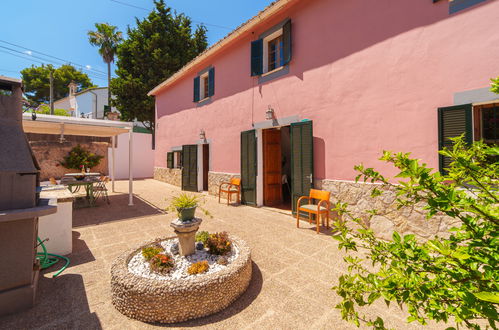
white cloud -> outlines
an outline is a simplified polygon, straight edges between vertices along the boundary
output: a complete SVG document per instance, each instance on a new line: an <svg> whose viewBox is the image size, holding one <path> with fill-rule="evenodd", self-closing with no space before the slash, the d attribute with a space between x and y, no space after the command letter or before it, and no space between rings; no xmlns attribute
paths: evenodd
<svg viewBox="0 0 499 330"><path fill-rule="evenodd" d="M28 50L27 50L25 51L24 52L24 53L31 56L32 55L32 51Z"/></svg>
<svg viewBox="0 0 499 330"><path fill-rule="evenodd" d="M91 65L87 65L85 66L87 70L88 70L92 69Z"/></svg>

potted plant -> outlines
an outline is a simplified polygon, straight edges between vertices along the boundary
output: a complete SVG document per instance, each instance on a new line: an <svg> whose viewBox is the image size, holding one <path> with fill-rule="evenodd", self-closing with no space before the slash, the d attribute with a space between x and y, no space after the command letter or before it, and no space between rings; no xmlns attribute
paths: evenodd
<svg viewBox="0 0 499 330"><path fill-rule="evenodd" d="M206 215L209 215L208 211L200 206L200 202L197 196L193 195L189 195L185 193L183 193L173 198L168 209L168 210L177 212L179 218L181 222L192 220L194 217L196 208L200 207Z"/></svg>

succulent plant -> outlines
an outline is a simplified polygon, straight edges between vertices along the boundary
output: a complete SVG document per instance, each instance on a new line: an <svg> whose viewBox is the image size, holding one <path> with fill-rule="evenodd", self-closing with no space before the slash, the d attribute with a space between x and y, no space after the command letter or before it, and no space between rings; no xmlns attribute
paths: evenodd
<svg viewBox="0 0 499 330"><path fill-rule="evenodd" d="M208 271L209 267L208 261L204 260L206 261L200 261L193 264L188 267L188 274L192 275L196 274L200 274L205 272Z"/></svg>
<svg viewBox="0 0 499 330"><path fill-rule="evenodd" d="M206 246L211 254L218 255L224 255L231 251L232 245L231 241L230 241L227 233L226 232L222 232L220 233L210 234L209 238L206 243Z"/></svg>

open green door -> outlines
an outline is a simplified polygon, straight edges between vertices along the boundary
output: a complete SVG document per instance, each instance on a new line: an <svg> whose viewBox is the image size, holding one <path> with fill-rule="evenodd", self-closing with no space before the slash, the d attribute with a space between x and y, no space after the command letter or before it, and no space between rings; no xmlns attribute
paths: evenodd
<svg viewBox="0 0 499 330"><path fill-rule="evenodd" d="M182 190L197 192L198 190L198 178L197 180L198 164L197 157L198 149L197 151L198 145L183 145L182 148L182 158L183 162L182 175Z"/></svg>
<svg viewBox="0 0 499 330"><path fill-rule="evenodd" d="M241 191L242 189L241 198L242 204L251 205L256 205L256 186L257 164L257 147L256 130L250 130L248 131L241 132Z"/></svg>
<svg viewBox="0 0 499 330"><path fill-rule="evenodd" d="M313 188L313 173L314 169L313 162L313 136L312 121L305 121L291 124L290 132L291 138L291 155L292 197L292 207L293 213L295 213L297 200L302 196L308 196L311 188Z"/></svg>

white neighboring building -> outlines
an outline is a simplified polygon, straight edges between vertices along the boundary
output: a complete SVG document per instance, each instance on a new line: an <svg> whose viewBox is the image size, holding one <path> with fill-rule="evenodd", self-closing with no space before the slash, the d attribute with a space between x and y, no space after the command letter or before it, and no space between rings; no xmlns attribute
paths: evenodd
<svg viewBox="0 0 499 330"><path fill-rule="evenodd" d="M104 119L104 107L108 105L108 87L100 87L90 88L76 93L77 85L72 82L69 86L69 95L66 97L54 102L54 108L64 109L74 117L80 117L83 115L87 118ZM113 107L110 109L114 112L118 111Z"/></svg>

